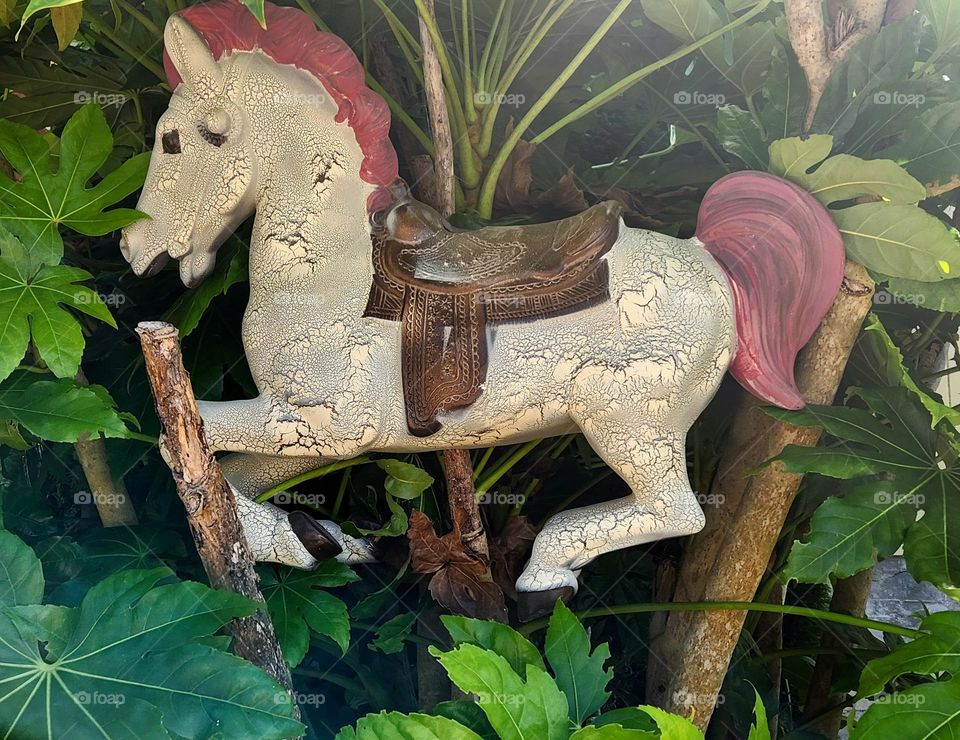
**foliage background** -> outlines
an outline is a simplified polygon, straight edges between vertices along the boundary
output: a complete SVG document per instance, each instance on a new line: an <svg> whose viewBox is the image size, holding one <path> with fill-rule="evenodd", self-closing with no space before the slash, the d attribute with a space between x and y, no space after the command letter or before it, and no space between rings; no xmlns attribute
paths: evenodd
<svg viewBox="0 0 960 740"><path fill-rule="evenodd" d="M785 579L789 606L829 609L832 585L903 549L911 573L956 597L960 574L956 410L942 404L930 384L957 367L935 361L944 346L956 347L960 288L955 206L960 182L960 7L951 0L889 3L884 28L864 41L831 76L808 138L799 135L809 96L802 69L789 45L781 3L697 0L471 2L438 3L436 36L443 39L446 89L456 141L459 224L551 219L612 196L626 205L628 224L684 237L692 234L698 201L707 186L731 170L768 169L805 187L832 209L851 258L863 263L882 286L834 405L781 417L823 427L829 436L816 451L784 450L789 470L808 473L758 600ZM249 607L186 582L202 578L167 471L155 448L157 425L132 326L162 316L178 324L197 395L210 400L253 396L238 333L246 296L246 233L243 229L219 252L217 272L199 290L185 292L172 269L138 282L118 253L115 229L135 217L132 208L169 90L161 75L162 24L182 1L86 0L82 3L0 0L0 166L0 420L4 562L10 571L0 636L28 653L7 661L12 700L0 702L0 727L78 714L78 692L116 694L116 680L150 652L163 667L183 659L177 686L141 664L148 686L123 705L88 705L92 715L113 720L109 736L209 736L213 731L176 689L243 695L242 708L221 710L221 733L289 734L290 707L226 652L217 628ZM449 648L434 605L399 538L390 541L384 563L356 573L332 563L310 574L263 566L264 588L297 684L304 721L314 737L329 737L367 712L424 710L430 681L428 646ZM896 630L870 633L862 619L843 626L808 615L784 618L782 647L764 649L761 620L749 619L707 735L748 735L757 694L784 736L808 737L820 718L808 714L816 654L838 654L831 695L904 697L874 704L853 732L920 737L939 721L934 738L957 731L956 620L949 613L924 620L923 638L903 647ZM625 489L578 436L474 454L478 488L491 494L483 508L493 544L495 577L508 588L535 525L559 509L621 495ZM432 149L421 85L416 2L313 0L297 4L352 45L395 111L394 136L404 174L417 189L431 187L422 162ZM682 543L669 541L606 556L590 566L573 610L616 606L620 615L590 617L592 642L608 644L614 677L604 713L644 703L649 613L659 574L678 558ZM363 462L300 482L287 501L363 527L404 534L412 511L425 513L440 532L449 527L438 459L428 455L399 460L423 472ZM70 638L103 611L128 640L114 658L84 672L111 679L57 682L41 667L71 653ZM695 490L707 495L739 390L728 381L689 435L689 465ZM96 488L81 464L88 435L103 435L114 487ZM100 520L120 505L90 491L131 501L139 524L106 530ZM489 705L455 717L491 737ZM130 620L119 592L132 604L164 603L168 611ZM190 619L187 593L217 616ZM136 635L163 635L138 651ZM272 707L262 726L249 724L264 707ZM633 731L672 735L647 723ZM835 23L842 4L828 3Z"/></svg>

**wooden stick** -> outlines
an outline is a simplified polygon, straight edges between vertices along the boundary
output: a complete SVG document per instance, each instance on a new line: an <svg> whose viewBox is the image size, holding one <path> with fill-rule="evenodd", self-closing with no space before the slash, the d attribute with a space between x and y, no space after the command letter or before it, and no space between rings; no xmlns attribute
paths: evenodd
<svg viewBox="0 0 960 740"><path fill-rule="evenodd" d="M235 497L203 437L203 425L189 378L183 364L176 328L165 322L142 322L137 327L158 415L162 425L161 442L164 457L173 474L178 494L183 503L196 547L212 587L231 590L263 604L253 558L238 518ZM269 614L265 608L248 617L234 620L229 629L233 636L235 653L261 668L280 683L288 692L292 692L291 675L282 655Z"/></svg>

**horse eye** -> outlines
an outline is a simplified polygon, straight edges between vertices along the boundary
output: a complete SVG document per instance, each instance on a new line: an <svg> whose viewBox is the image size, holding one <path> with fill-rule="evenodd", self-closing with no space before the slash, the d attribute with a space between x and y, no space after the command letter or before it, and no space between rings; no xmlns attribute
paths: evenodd
<svg viewBox="0 0 960 740"><path fill-rule="evenodd" d="M176 154L181 152L179 134L178 130L174 129L163 134L162 139L162 146L164 153L171 154Z"/></svg>
<svg viewBox="0 0 960 740"><path fill-rule="evenodd" d="M226 142L227 138L226 134L220 134L211 132L204 123L199 123L197 126L198 132L203 139L209 143L217 147L221 146Z"/></svg>

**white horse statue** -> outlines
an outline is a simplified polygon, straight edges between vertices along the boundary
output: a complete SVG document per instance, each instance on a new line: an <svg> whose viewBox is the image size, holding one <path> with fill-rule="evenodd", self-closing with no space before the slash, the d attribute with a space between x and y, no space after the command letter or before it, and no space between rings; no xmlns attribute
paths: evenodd
<svg viewBox="0 0 960 740"><path fill-rule="evenodd" d="M716 183L705 195L695 237L683 240L626 226L607 204L555 224L456 233L424 206L393 195L398 163L389 140L389 112L383 100L365 86L362 67L341 39L319 31L300 10L267 5L265 30L237 0L219 0L172 15L165 28L166 68L174 93L157 126L155 149L138 207L151 217L125 228L120 247L137 275L153 275L173 256L188 288L210 273L218 246L251 214L256 212L250 249L250 297L242 328L245 352L260 395L250 400L200 403L206 438L212 450L230 452L222 466L237 495L246 536L257 559L311 569L324 556L359 563L374 557L370 543L345 535L337 524L252 499L276 483L328 463L370 452L404 453L510 444L578 431L631 489L623 498L561 512L546 521L515 587L538 610L576 591L580 569L604 552L700 531L705 519L685 472L685 435L728 369L757 396L787 408L804 405L792 379L796 352L808 341L840 287L844 256L839 234L827 212L806 192L770 174L741 171ZM435 392L435 382L453 377L450 390ZM513 317L510 305L538 310Z"/></svg>

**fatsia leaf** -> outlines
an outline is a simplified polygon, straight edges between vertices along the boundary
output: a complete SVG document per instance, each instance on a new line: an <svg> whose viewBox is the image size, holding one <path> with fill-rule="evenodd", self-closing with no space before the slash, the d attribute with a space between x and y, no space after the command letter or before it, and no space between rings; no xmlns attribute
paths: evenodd
<svg viewBox="0 0 960 740"><path fill-rule="evenodd" d="M567 699L555 682L545 671L531 665L526 667L526 682L512 669L506 659L492 652L470 644L462 644L450 652L443 652L432 646L428 649L441 663L452 681L463 691L477 695L480 706L494 729L503 740L566 740L569 736Z"/></svg>
<svg viewBox="0 0 960 740"><path fill-rule="evenodd" d="M90 189L86 185L108 158L113 146L113 139L102 111L96 104L91 103L80 108L65 125L60 142L57 171L53 172L49 143L31 128L0 119L0 152L20 175L22 181L16 182L0 172L0 224L22 240L32 263L57 264L63 255L63 242L58 230L61 224L89 237L103 235L123 227L146 215L133 209L121 208L104 211L142 186L151 154L143 153L130 158Z"/></svg>
<svg viewBox="0 0 960 740"><path fill-rule="evenodd" d="M349 567L335 560L328 560L320 563L314 571L306 571L290 568L281 568L278 575L271 569L261 568L262 591L275 626L278 639L287 662L294 667L302 661L309 647L310 631L329 637L345 652L350 641L350 624L347 608L343 601L322 589L357 581L358 577Z"/></svg>
<svg viewBox="0 0 960 740"><path fill-rule="evenodd" d="M835 423L834 419L845 412L836 408L809 406L803 412L770 411L775 417L806 426L822 426L836 436L839 441L813 449L786 447L780 457L790 473L814 472L847 479L884 472L890 479L883 486L875 479L858 481L873 487L873 494L858 494L845 504L829 500L821 506L827 508L807 544L792 553L790 566L803 579L822 580L823 571L838 567L842 576L864 564L873 551L888 552L895 547L896 533L906 517L904 553L909 571L918 580L926 580L947 591L960 585L960 519L949 512L960 495L960 464L951 456L941 457L942 439L932 427L930 414L911 392L902 387L881 389L852 389L849 395L861 399L877 417L872 427L877 439L885 440L872 446L849 440L844 431L854 426ZM858 415L857 437L863 438L864 416ZM923 509L923 516L916 520L917 509Z"/></svg>
<svg viewBox="0 0 960 740"><path fill-rule="evenodd" d="M558 685L567 697L571 720L578 726L588 717L600 710L611 694L605 689L613 676L612 669L604 669L605 662L610 659L610 648L605 642L591 652L590 640L586 630L570 609L558 600L549 622L545 642L545 653L555 676Z"/></svg>
<svg viewBox="0 0 960 740"><path fill-rule="evenodd" d="M945 672L954 675L960 674L960 613L947 611L926 615L919 628L926 634L896 648L892 653L868 662L861 674L858 692L861 697L871 696L882 691L887 683L904 674L932 675Z"/></svg>
<svg viewBox="0 0 960 740"><path fill-rule="evenodd" d="M72 442L100 433L109 438L124 438L129 433L121 416L112 405L104 389L93 386L79 386L72 380L64 379L57 381L43 380L33 373L18 372L0 384L0 420L15 422L39 438L55 442Z"/></svg>
<svg viewBox="0 0 960 740"><path fill-rule="evenodd" d="M84 346L83 332L77 320L66 308L71 308L116 327L116 323L98 294L79 283L92 277L82 269L60 265L43 265L31 267L20 244L8 234L0 233L0 381L9 376L23 358L31 339L44 362L59 378L76 376Z"/></svg>
<svg viewBox="0 0 960 740"><path fill-rule="evenodd" d="M831 576L847 577L873 566L878 556L887 557L895 553L902 543L907 529L915 520L918 512L916 498L907 493L901 493L892 481L875 481L859 486L842 497L832 497L823 502L812 517L804 542L794 541L784 573L784 577L804 583L827 583Z"/></svg>
<svg viewBox="0 0 960 740"><path fill-rule="evenodd" d="M11 606L39 604L43 596L44 582L40 561L32 549L17 536L8 531L0 530L0 606Z"/></svg>
<svg viewBox="0 0 960 740"><path fill-rule="evenodd" d="M280 685L251 663L203 643L232 619L254 613L257 604L239 595L188 582L156 585L172 574L166 568L149 571L129 571L109 577L90 590L78 609L47 605L0 608L0 678L7 690L7 699L0 704L0 724L13 737L120 737L154 738L215 736L274 738L298 737L303 727L293 719L294 707ZM46 653L42 653L37 640L46 640Z"/></svg>
<svg viewBox="0 0 960 740"><path fill-rule="evenodd" d="M421 714L413 714L405 715L399 712L382 712L378 714L369 714L357 721L356 729L345 727L337 735L335 740L384 740L388 738L403 738L407 740L482 740L481 736L452 719L444 717Z"/></svg>
<svg viewBox="0 0 960 740"><path fill-rule="evenodd" d="M472 644L491 651L505 658L517 675L525 675L526 665L533 665L541 669L545 669L539 650L525 637L507 625L492 621L452 615L441 615L441 621L451 637L455 645L464 644Z"/></svg>
<svg viewBox="0 0 960 740"><path fill-rule="evenodd" d="M881 156L897 160L914 177L925 185L930 192L941 192L960 184L960 100L941 104L912 117L904 135L903 140L881 152Z"/></svg>
<svg viewBox="0 0 960 740"><path fill-rule="evenodd" d="M927 684L877 699L857 722L850 734L851 740L888 740L893 737L902 740L930 740L942 738L946 740L960 736L960 677L949 681Z"/></svg>

